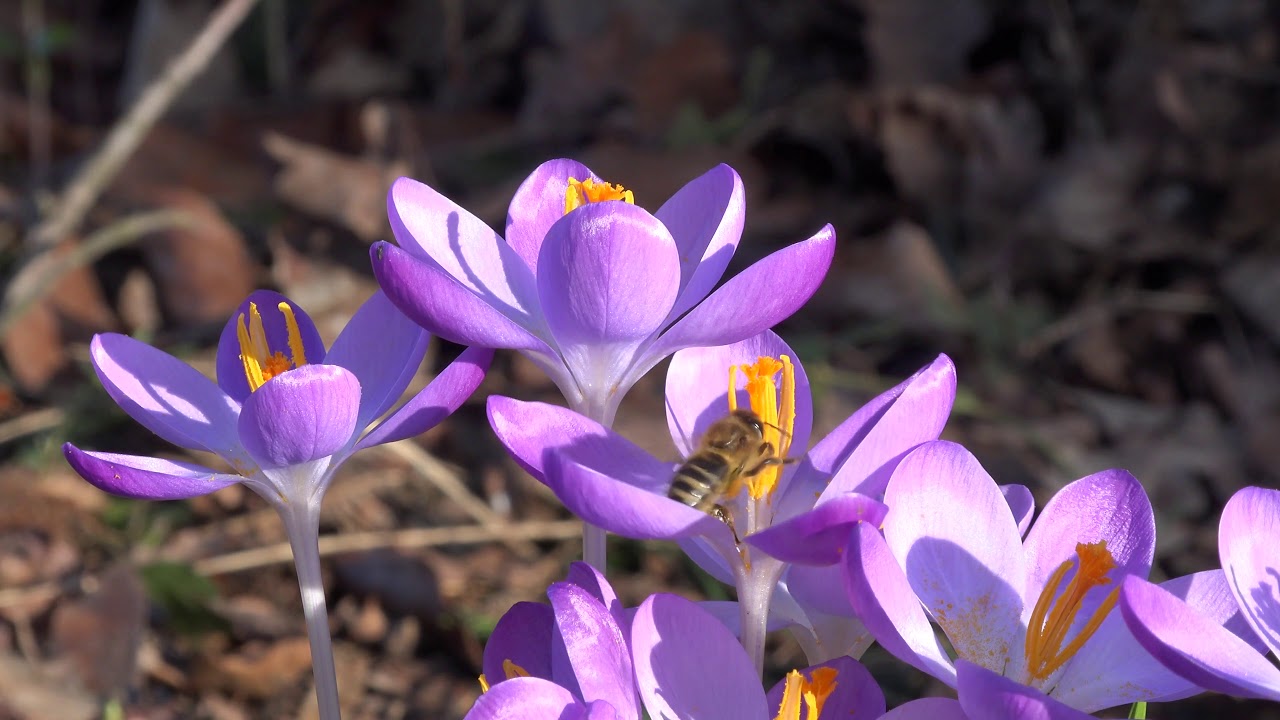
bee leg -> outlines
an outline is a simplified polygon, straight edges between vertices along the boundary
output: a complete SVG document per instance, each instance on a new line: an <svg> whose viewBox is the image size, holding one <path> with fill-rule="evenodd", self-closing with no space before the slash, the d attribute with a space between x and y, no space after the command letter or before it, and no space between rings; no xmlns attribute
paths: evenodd
<svg viewBox="0 0 1280 720"><path fill-rule="evenodd" d="M768 467L786 464L787 461L781 458L773 457L767 457L762 459L759 463L754 466L747 468L742 471L742 475L746 477L753 477L761 472Z"/></svg>
<svg viewBox="0 0 1280 720"><path fill-rule="evenodd" d="M711 510L711 514L726 524L732 533L736 544L741 546L741 541L737 533L732 517L723 505L717 504Z"/></svg>

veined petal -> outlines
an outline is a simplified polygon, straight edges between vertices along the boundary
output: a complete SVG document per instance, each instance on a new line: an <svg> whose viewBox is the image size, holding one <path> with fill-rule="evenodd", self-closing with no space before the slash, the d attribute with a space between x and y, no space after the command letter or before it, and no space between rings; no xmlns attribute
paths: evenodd
<svg viewBox="0 0 1280 720"><path fill-rule="evenodd" d="M619 201L601 201L582 206L552 225L541 248L537 284L545 319L565 362L572 370L584 395L616 393L638 345L657 332L676 298L679 282L679 257L673 240L663 224L642 208Z"/></svg>
<svg viewBox="0 0 1280 720"><path fill-rule="evenodd" d="M263 469L281 468L314 460L334 454L353 439L360 398L360 384L352 373L341 367L329 365L308 365L278 375L249 396L240 417L239 428L242 444Z"/></svg>
<svg viewBox="0 0 1280 720"><path fill-rule="evenodd" d="M495 298L474 291L444 271L427 261L389 243L381 242L372 244L370 251L373 270L380 286L392 303L416 323L432 333L452 342L470 346L516 349L554 359L556 355L543 337L546 333L541 318L531 318L523 310L504 305ZM513 261L523 266L523 262L516 257Z"/></svg>
<svg viewBox="0 0 1280 720"><path fill-rule="evenodd" d="M664 358L679 350L691 347L728 345L750 337L772 327L795 312L812 296L825 276L834 254L835 230L828 224L811 238L779 250L757 262L729 280L692 309L647 347L627 373L628 380L633 382Z"/></svg>
<svg viewBox="0 0 1280 720"><path fill-rule="evenodd" d="M425 354L430 336L394 306L382 291L376 291L354 314L334 343L326 359L326 364L344 367L355 375L361 387L360 410L355 427L363 430L397 401L415 374Z"/></svg>
<svg viewBox="0 0 1280 720"><path fill-rule="evenodd" d="M846 590L855 614L884 648L899 659L951 686L955 687L955 670L946 652L939 643L921 605L906 576L879 531L867 524L858 524L852 532L850 546L843 565Z"/></svg>
<svg viewBox="0 0 1280 720"><path fill-rule="evenodd" d="M789 591L796 601L808 612L815 612L843 618L854 618L854 611L843 579L844 567L843 562L836 565L822 566L793 565L788 569L786 578ZM849 527L849 533L854 529Z"/></svg>
<svg viewBox="0 0 1280 720"><path fill-rule="evenodd" d="M1024 537L1029 529L1034 515L1035 505L1035 500L1030 490L1026 486L1018 484L1006 484L999 487L1015 519L1020 535Z"/></svg>
<svg viewBox="0 0 1280 720"><path fill-rule="evenodd" d="M1280 656L1280 578L1276 575L1280 564L1280 549L1276 549L1277 530L1280 526L1280 491L1257 487L1246 487L1233 495L1224 507L1219 527L1219 549L1221 562L1245 619L1253 630L1273 652Z"/></svg>
<svg viewBox="0 0 1280 720"><path fill-rule="evenodd" d="M585 589L566 581L549 586L548 594L554 614L557 632L564 644L571 670L584 701L604 700L627 717L639 716L638 699L629 648L621 628L607 608ZM558 676L553 655L553 672Z"/></svg>
<svg viewBox="0 0 1280 720"><path fill-rule="evenodd" d="M865 522L878 528L888 512L886 505L866 496L850 493L829 500L811 511L770 526L746 538L749 544L784 562L809 565L833 565L841 560L846 549L850 530L854 524Z"/></svg>
<svg viewBox="0 0 1280 720"><path fill-rule="evenodd" d="M903 704L883 715L879 720L969 720L965 714L958 700L949 698L931 697L914 700Z"/></svg>
<svg viewBox="0 0 1280 720"><path fill-rule="evenodd" d="M493 357L493 351L486 348L468 348L434 378L428 385L358 442L355 449L363 448L416 436L435 426L459 408L474 392L482 382Z"/></svg>
<svg viewBox="0 0 1280 720"><path fill-rule="evenodd" d="M642 603L633 621L631 639L641 697L651 718L689 718L735 720L764 720L766 716L766 697L752 664L735 637L721 624L694 603L673 595L656 593Z"/></svg>
<svg viewBox="0 0 1280 720"><path fill-rule="evenodd" d="M1139 643L1167 668L1199 687L1235 696L1280 701L1280 672L1267 657L1256 650L1247 642L1193 608L1168 591L1138 577L1131 576L1124 579L1118 604L1126 624Z"/></svg>
<svg viewBox="0 0 1280 720"><path fill-rule="evenodd" d="M565 201L569 178L581 181L589 179L599 182L600 178L582 163L568 159L553 159L538 166L521 184L514 194L508 210L505 235L507 243L523 259L536 277L540 248L551 226L565 215Z"/></svg>
<svg viewBox="0 0 1280 720"><path fill-rule="evenodd" d="M513 663L533 677L552 680L551 646L555 628L555 618L551 607L547 604L521 601L512 605L498 621L484 647L482 666L487 683L492 687L506 679L505 662Z"/></svg>
<svg viewBox="0 0 1280 720"><path fill-rule="evenodd" d="M1116 567L1111 573L1114 582L1128 574L1147 577L1154 556L1155 526L1153 509L1140 483L1128 472L1121 470L1106 470L1070 483L1057 492L1045 507L1028 534L1024 543L1027 564L1027 580L1024 588L1025 614L1029 616L1050 575L1064 562L1076 558L1076 544L1106 541L1106 549L1114 559ZM1090 617L1106 597L1106 592L1093 592L1084 598L1076 615L1081 621ZM1066 584L1074 577L1075 569L1070 569L1061 581Z"/></svg>
<svg viewBox="0 0 1280 720"><path fill-rule="evenodd" d="M243 315L248 323L251 305L255 306L262 319L262 326L268 346L272 351L285 352L290 348L289 325L278 306L285 302L292 308L307 363L323 363L326 357L325 346L313 321L303 309L278 292L267 290L255 290L238 306L224 326L217 345L216 368L218 385L234 400L242 404L251 391L246 374L237 333Z"/></svg>
<svg viewBox="0 0 1280 720"><path fill-rule="evenodd" d="M243 480L241 476L221 473L196 464L150 457L83 451L66 442L63 446L64 455L73 469L91 484L109 493L125 497L149 500L170 500L191 498L206 494Z"/></svg>
<svg viewBox="0 0 1280 720"><path fill-rule="evenodd" d="M679 252L681 271L680 293L664 324L670 324L708 295L722 276L741 238L745 217L745 195L741 179L731 167L721 164L686 184L661 206L654 215L670 230Z"/></svg>
<svg viewBox="0 0 1280 720"><path fill-rule="evenodd" d="M809 380L794 351L774 332L767 330L759 334L727 346L685 349L674 354L666 378L666 406L668 426L678 451L686 458L695 452L698 440L711 424L727 415L729 411L727 392L729 367L755 363L758 358L788 356L793 362L795 383L795 426L791 438L792 455L801 455L807 446L812 426L813 406ZM735 374L738 382L737 407L750 408L750 400L745 389L746 377L740 372Z"/></svg>
<svg viewBox="0 0 1280 720"><path fill-rule="evenodd" d="M629 621L624 607L604 575L599 570L584 562L576 561L571 564L567 574L566 581L587 591L609 610L620 628L626 632L629 628Z"/></svg>
<svg viewBox="0 0 1280 720"><path fill-rule="evenodd" d="M105 333L96 335L90 345L92 362L99 379L110 396L129 416L168 442L185 448L208 450L232 461L245 457L235 430L240 409L239 404L201 373L170 355L125 335Z"/></svg>
<svg viewBox="0 0 1280 720"><path fill-rule="evenodd" d="M564 407L536 402L526 402L500 396L490 396L486 405L492 429L519 465L536 478L543 481L545 460L551 449L572 448L575 460L597 468L617 468L619 480L632 476L645 479L645 486L657 491L654 479L664 477L669 485L673 472L673 465L658 460L620 435L597 422Z"/></svg>
<svg viewBox="0 0 1280 720"><path fill-rule="evenodd" d="M586 708L567 690L550 681L535 677L513 679L493 685L490 690L479 697L463 720L583 720L588 717Z"/></svg>
<svg viewBox="0 0 1280 720"><path fill-rule="evenodd" d="M957 660L957 686L959 701L969 720L1093 720L1090 716L1055 700L1040 691L1007 678L981 666L962 660Z"/></svg>
<svg viewBox="0 0 1280 720"><path fill-rule="evenodd" d="M1011 648L1021 643L1023 634L1021 590L1025 583L1026 570L1017 526L1001 491L972 454L959 445L945 441L931 441L910 452L896 468L885 492L885 504L891 508L884 523L884 540L905 571L912 589L952 642L959 656L994 670L1002 669L1009 660Z"/></svg>
<svg viewBox="0 0 1280 720"><path fill-rule="evenodd" d="M675 539L696 535L715 537L722 535L725 542L732 543L730 531L726 525L710 515L665 497L667 477L639 477L624 469L618 469L618 478L576 462L576 457L556 450L547 460L545 482L569 510L586 522L622 536L634 539Z"/></svg>
<svg viewBox="0 0 1280 720"><path fill-rule="evenodd" d="M883 693L869 671L862 664L850 657L841 657L800 670L805 679L812 679L813 671L822 668L831 668L837 672L834 691L827 698L822 709L822 715L828 717L879 718L884 714L886 705ZM767 695L767 700L770 711L768 717L777 717L786 684L785 678L774 685Z"/></svg>
<svg viewBox="0 0 1280 720"><path fill-rule="evenodd" d="M426 260L493 307L528 328L540 325L533 272L516 251L482 221L429 186L408 178L401 178L393 183L388 193L388 217L395 237L400 246L414 255Z"/></svg>

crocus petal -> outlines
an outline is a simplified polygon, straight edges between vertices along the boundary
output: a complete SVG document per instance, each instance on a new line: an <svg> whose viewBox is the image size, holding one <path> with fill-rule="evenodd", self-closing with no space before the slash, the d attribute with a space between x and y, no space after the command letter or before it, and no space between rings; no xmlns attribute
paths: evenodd
<svg viewBox="0 0 1280 720"><path fill-rule="evenodd" d="M159 350L127 336L114 333L96 334L90 346L92 362L99 379L110 396L129 416L165 440L181 447L210 451L232 461L244 455L235 429L240 410L239 405L214 383L190 366Z"/></svg>
<svg viewBox="0 0 1280 720"><path fill-rule="evenodd" d="M1049 577L1063 562L1076 559L1076 544L1103 541L1117 564L1111 575L1117 579L1129 574L1147 577L1154 556L1155 526L1153 509L1140 483L1128 472L1121 470L1106 470L1070 483L1057 492L1045 507L1027 536L1024 545L1028 566L1025 590L1026 614L1030 614ZM1088 618L1105 598L1105 592L1087 594L1081 605L1077 617ZM1068 571L1062 582L1067 584L1074 575L1074 569Z"/></svg>
<svg viewBox="0 0 1280 720"><path fill-rule="evenodd" d="M813 671L820 668L832 668L837 672L835 689L827 698L823 706L822 715L832 717L879 718L884 714L886 705L884 695L868 670L862 664L850 657L840 657L823 663L806 668L800 672L807 679L812 679ZM767 700L770 711L769 717L777 717L786 684L785 678L774 685L767 695Z"/></svg>
<svg viewBox="0 0 1280 720"><path fill-rule="evenodd" d="M582 720L587 717L585 707L567 690L547 680L535 677L513 679L493 685L490 690L479 697L463 720Z"/></svg>
<svg viewBox="0 0 1280 720"><path fill-rule="evenodd" d="M1200 693L1202 689L1163 666L1136 640L1124 621L1122 612L1116 610L1111 613L1085 645L1066 665L1051 694L1056 699L1084 712L1090 712L1140 701L1168 702ZM1162 583L1160 587L1181 599L1200 614L1219 624L1230 624L1233 632L1248 634L1246 640L1258 641L1243 620L1221 570L1212 570L1178 578Z"/></svg>
<svg viewBox="0 0 1280 720"><path fill-rule="evenodd" d="M746 538L747 543L784 562L811 565L832 565L842 560L852 525L863 521L878 528L888 512L886 505L866 496L850 493L821 504L812 511L772 525Z"/></svg>
<svg viewBox="0 0 1280 720"><path fill-rule="evenodd" d="M745 218L745 195L741 179L731 167L721 164L685 185L657 210L656 217L667 227L674 239L679 252L681 271L680 294L665 323L669 324L706 297L722 276L740 240Z"/></svg>
<svg viewBox="0 0 1280 720"><path fill-rule="evenodd" d="M538 166L521 184L515 193L508 209L505 234L507 242L537 276L539 251L546 235L553 224L565 215L565 202L569 179L600 181L584 164L568 159L553 159Z"/></svg>
<svg viewBox="0 0 1280 720"><path fill-rule="evenodd" d="M505 315L527 327L539 324L533 273L516 251L483 222L455 203L428 186L409 178L399 178L388 191L388 217L398 244L410 253L431 263Z"/></svg>
<svg viewBox="0 0 1280 720"><path fill-rule="evenodd" d="M750 720L763 720L766 716L765 694L750 660L734 636L721 624L694 603L674 595L656 594L642 602L633 621L631 639L640 694L650 717Z"/></svg>
<svg viewBox="0 0 1280 720"><path fill-rule="evenodd" d="M471 289L462 282L427 261L389 243L379 242L370 247L372 269L381 288L396 306L416 323L430 332L452 342L479 347L508 348L539 354L544 357L554 357L554 352L539 333L543 331L541 318L532 318L523 310L504 305L494 298ZM512 261L524 266L518 257Z"/></svg>
<svg viewBox="0 0 1280 720"><path fill-rule="evenodd" d="M551 607L543 603L517 602L510 607L497 622L484 648L482 665L484 676L491 687L506 680L505 661L510 661L536 678L552 679L551 652L552 637L555 631L555 618Z"/></svg>
<svg viewBox="0 0 1280 720"><path fill-rule="evenodd" d="M1038 690L1004 677L976 664L961 660L957 660L957 685L959 701L969 720L1092 720L1090 716L1053 699Z"/></svg>
<svg viewBox="0 0 1280 720"><path fill-rule="evenodd" d="M1280 672L1269 660L1236 635L1200 613L1168 591L1138 577L1131 576L1124 579L1119 604L1124 620L1139 643L1159 661L1171 670L1199 687L1236 696L1280 701Z"/></svg>
<svg viewBox="0 0 1280 720"><path fill-rule="evenodd" d="M1233 495L1224 508L1219 527L1219 546L1221 562L1248 624L1273 652L1280 656L1280 552L1277 548L1277 530L1280 526L1280 491L1256 487L1246 487Z"/></svg>
<svg viewBox="0 0 1280 720"><path fill-rule="evenodd" d="M548 590L558 635L563 641L572 674L585 701L604 700L628 717L638 716L639 710L630 652L622 630L606 607L587 590L568 582L553 583ZM556 658L553 654L553 674L558 680L562 674L555 669Z"/></svg>
<svg viewBox="0 0 1280 720"><path fill-rule="evenodd" d="M843 565L845 585L852 608L878 642L893 655L916 668L954 687L955 683L955 670L946 652L941 646L917 597L901 567L878 531L868 524L858 524L851 534L851 542Z"/></svg>
<svg viewBox="0 0 1280 720"><path fill-rule="evenodd" d="M697 604L705 611L719 622L736 637L740 637L741 629L741 610L739 604L735 601L701 601ZM784 629L795 624L794 620L789 619L776 612L777 608L771 603L770 611L765 630L770 633Z"/></svg>
<svg viewBox="0 0 1280 720"><path fill-rule="evenodd" d="M576 561L571 564L567 574L566 581L584 589L588 592L610 611L618 625L626 631L629 625L624 607L604 575L599 570L584 562Z"/></svg>
<svg viewBox="0 0 1280 720"><path fill-rule="evenodd" d="M572 368L583 393L603 395L615 390L632 358L636 347L659 329L678 293L679 257L673 240L663 224L643 209L620 201L602 201L578 208L550 227L541 249L537 287L546 322L568 367Z"/></svg>
<svg viewBox="0 0 1280 720"><path fill-rule="evenodd" d="M64 455L73 469L91 484L109 493L125 497L149 500L170 500L190 498L206 494L243 480L241 476L221 473L199 465L151 457L83 451L66 442L63 446Z"/></svg>
<svg viewBox="0 0 1280 720"><path fill-rule="evenodd" d="M876 496L883 492L894 466L893 462L917 445L939 437L953 407L956 389L956 374L954 365L948 356L940 355L934 362L919 371L904 383L901 391L854 441L851 450L836 469L819 502L829 497L851 491Z"/></svg>
<svg viewBox="0 0 1280 720"><path fill-rule="evenodd" d="M947 441L931 441L910 452L897 467L885 493L885 503L891 509L884 523L884 540L905 570L912 589L952 642L959 656L992 669L1000 669L1008 662L1010 646L1020 642L1023 634L1021 590L1026 573L1018 529L1002 493L974 456L961 446Z"/></svg>
<svg viewBox="0 0 1280 720"><path fill-rule="evenodd" d="M416 436L435 426L455 411L471 396L483 380L493 357L493 351L486 348L468 348L433 379L427 386L359 441L355 449L363 448Z"/></svg>
<svg viewBox="0 0 1280 720"><path fill-rule="evenodd" d="M328 365L307 365L276 376L252 394L245 403L239 422L240 439L248 452L262 468L283 468L332 455L352 441L360 398L360 385L355 376L344 368Z"/></svg>
<svg viewBox="0 0 1280 720"><path fill-rule="evenodd" d="M930 697L911 701L897 707L882 716L879 720L968 720L958 700L947 698Z"/></svg>
<svg viewBox="0 0 1280 720"><path fill-rule="evenodd" d="M628 378L638 378L659 361L677 351L689 347L727 345L755 335L789 317L812 296L825 276L834 254L835 230L828 224L811 238L779 250L757 262L729 280L692 309L649 346L628 373Z"/></svg>
<svg viewBox="0 0 1280 720"><path fill-rule="evenodd" d="M695 452L698 440L711 424L727 415L729 411L727 392L729 367L755 363L759 357L789 357L794 366L796 418L791 440L792 456L803 455L811 433L813 409L811 391L807 376L794 351L775 333L767 331L727 346L685 349L674 354L666 378L666 405L668 425L677 448L685 458ZM738 408L750 408L749 398L745 389L746 377L742 372L736 372Z"/></svg>
<svg viewBox="0 0 1280 720"><path fill-rule="evenodd" d="M1030 527L1035 509L1035 498L1028 487L1018 484L1006 484L999 487L1010 510L1013 514L1018 527L1020 536L1024 537Z"/></svg>
<svg viewBox="0 0 1280 720"><path fill-rule="evenodd" d="M425 354L430 336L394 306L382 291L377 291L357 310L338 337L325 360L326 364L342 366L354 374L361 387L360 410L355 426L363 430L397 401L416 372Z"/></svg>
<svg viewBox="0 0 1280 720"><path fill-rule="evenodd" d="M629 477L618 479L576 462L576 456L563 454L557 450L547 460L545 482L571 512L586 522L622 536L634 539L675 539L696 535L717 536L722 534L725 541L732 542L730 531L725 524L708 514L666 497L664 488L670 477L646 478Z"/></svg>
<svg viewBox="0 0 1280 720"><path fill-rule="evenodd" d="M244 368L237 332L242 316L248 324L251 303L256 306L263 322L263 327L270 350L291 356L288 334L288 327L284 315L279 309L280 303L286 303L292 308L304 350L304 362L309 363L320 363L325 361L326 354L324 344L314 323L305 311L280 293L268 290L257 290L250 294L234 311L222 330L217 347L216 366L218 384L227 394L238 402L243 403L251 391Z"/></svg>

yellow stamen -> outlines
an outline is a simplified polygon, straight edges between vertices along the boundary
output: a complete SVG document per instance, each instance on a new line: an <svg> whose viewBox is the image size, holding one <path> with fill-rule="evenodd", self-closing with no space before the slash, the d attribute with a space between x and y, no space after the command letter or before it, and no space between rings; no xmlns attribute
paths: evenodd
<svg viewBox="0 0 1280 720"><path fill-rule="evenodd" d="M838 674L834 668L825 667L815 669L811 672L812 677L807 679L798 671L792 670L786 677L783 696L778 713L774 720L801 720L801 708L807 708L806 720L817 720L825 703L837 686L836 678Z"/></svg>
<svg viewBox="0 0 1280 720"><path fill-rule="evenodd" d="M504 680L508 680L519 677L529 677L530 673L520 666L516 664L509 659L503 661ZM490 685L485 675L481 674L478 679L482 689L482 693L489 691Z"/></svg>
<svg viewBox="0 0 1280 720"><path fill-rule="evenodd" d="M584 204L612 200L620 200L630 204L634 204L633 192L625 189L620 185L616 185L605 182L597 182L591 178L580 181L569 177L565 200L565 215Z"/></svg>
<svg viewBox="0 0 1280 720"><path fill-rule="evenodd" d="M284 316L288 338L288 356L282 351L271 352L261 314L256 304L251 302L247 319L243 313L239 316L237 326L237 339L240 350L240 357L247 381L251 391L256 390L272 378L284 372L306 364L305 351L295 314L291 306L282 302L278 306Z"/></svg>
<svg viewBox="0 0 1280 720"><path fill-rule="evenodd" d="M1043 681L1079 651L1095 632L1115 605L1118 598L1119 587L1111 591L1072 640L1064 645L1065 638L1082 607L1085 596L1091 589L1111 582L1105 575L1117 566L1113 557L1107 549L1105 540L1094 543L1077 543L1076 550L1078 563L1068 560L1063 562L1048 579L1029 619L1025 647L1028 674L1034 679ZM1076 574L1059 596L1056 591L1073 564L1077 565Z"/></svg>
<svg viewBox="0 0 1280 720"><path fill-rule="evenodd" d="M482 694L486 693L490 690L490 686L484 674L478 676L478 681L480 685L482 690Z"/></svg>
<svg viewBox="0 0 1280 720"><path fill-rule="evenodd" d="M747 379L746 386L752 411L756 413L764 424L764 440L774 446L776 457L785 458L789 452L795 421L795 390L794 367L789 358L784 355L779 358L761 357L753 364L739 366ZM756 500L771 496L781 475L781 467L775 466L765 469L747 481L747 487L751 497ZM730 392L730 411L736 410L736 392ZM734 369L730 368L730 384L735 384ZM774 377L781 373L781 388Z"/></svg>

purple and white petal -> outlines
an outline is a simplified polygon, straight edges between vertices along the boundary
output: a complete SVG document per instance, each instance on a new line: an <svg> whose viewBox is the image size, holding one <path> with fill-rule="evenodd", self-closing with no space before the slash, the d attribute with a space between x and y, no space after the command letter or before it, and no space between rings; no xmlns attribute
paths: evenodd
<svg viewBox="0 0 1280 720"><path fill-rule="evenodd" d="M213 382L190 366L166 353L130 337L114 333L95 334L90 346L92 363L101 382L112 399L132 418L168 442L182 447L210 451L230 460L242 459L244 455L236 430L241 406Z"/></svg>
<svg viewBox="0 0 1280 720"><path fill-rule="evenodd" d="M548 335L541 317L531 316L527 310L503 304L495 297L474 291L463 283L429 262L389 243L379 242L372 245L370 251L372 268L379 285L392 303L416 323L430 332L452 342L471 346L514 349L537 354L545 358L555 358L555 353L547 343ZM513 261L524 265L518 258Z"/></svg>
<svg viewBox="0 0 1280 720"><path fill-rule="evenodd" d="M630 653L623 631L607 608L586 589L567 582L558 582L548 587L548 594L554 614L557 632L563 642L570 667L565 669L575 678L584 701L604 700L628 717L639 716L639 707ZM553 675L558 681L564 674L555 667L557 658L553 655Z"/></svg>
<svg viewBox="0 0 1280 720"><path fill-rule="evenodd" d="M505 662L509 661L534 677L552 680L551 650L552 637L555 632L555 618L551 606L542 603L528 602L517 602L510 607L497 622L484 648L482 666L485 677L491 687L506 680Z"/></svg>
<svg viewBox="0 0 1280 720"><path fill-rule="evenodd" d="M679 452L686 458L696 450L698 440L711 424L729 414L727 394L729 367L753 364L761 357L789 356L794 366L796 418L791 440L792 456L803 456L811 434L813 412L811 391L807 376L794 351L774 332L768 330L728 346L684 349L674 354L666 376L666 406L668 427ZM747 377L739 370L734 373L738 389L736 401L739 408L750 408L750 400L745 388Z"/></svg>
<svg viewBox="0 0 1280 720"><path fill-rule="evenodd" d="M656 211L655 216L669 229L679 251L681 276L679 296L664 324L670 324L707 296L721 278L740 240L745 220L745 195L741 179L731 167L721 164L683 186Z"/></svg>
<svg viewBox="0 0 1280 720"><path fill-rule="evenodd" d="M486 348L468 348L434 378L428 385L358 442L356 450L363 448L416 436L434 427L459 408L474 392L482 382L493 357L493 351Z"/></svg>
<svg viewBox="0 0 1280 720"><path fill-rule="evenodd" d="M735 637L721 624L694 603L673 595L656 593L642 603L633 621L631 639L640 694L650 717L693 718L735 720L764 720L766 716L766 697L752 664Z"/></svg>
<svg viewBox="0 0 1280 720"><path fill-rule="evenodd" d="M1035 507L1035 499L1028 487L1018 484L1006 484L999 487L1015 519L1021 538L1025 536L1031 525Z"/></svg>
<svg viewBox="0 0 1280 720"><path fill-rule="evenodd" d="M1091 716L1053 699L1038 690L1017 682L978 665L962 660L957 660L957 687L960 704L969 720L1092 720Z"/></svg>
<svg viewBox="0 0 1280 720"><path fill-rule="evenodd" d="M525 262L535 276L537 276L539 252L545 237L553 224L565 215L566 195L570 178L581 182L588 179L595 181L601 180L591 170L581 163L568 159L554 159L542 163L524 180L516 191L509 206L504 235L508 244Z"/></svg>
<svg viewBox="0 0 1280 720"><path fill-rule="evenodd" d="M382 291L376 291L354 314L334 343L324 363L346 368L358 379L361 389L361 404L356 426L362 430L396 403L421 364L430 336L392 304Z"/></svg>
<svg viewBox="0 0 1280 720"><path fill-rule="evenodd" d="M1277 531L1280 527L1280 491L1256 487L1247 487L1233 494L1224 508L1219 527L1219 549L1221 562L1245 619L1253 630L1273 652L1280 656L1280 551L1277 547Z"/></svg>
<svg viewBox="0 0 1280 720"><path fill-rule="evenodd" d="M175 500L201 496L243 480L241 476L222 473L196 464L151 457L83 451L66 442L63 446L64 455L73 469L91 484L111 494L137 499L154 500Z"/></svg>
<svg viewBox="0 0 1280 720"><path fill-rule="evenodd" d="M1118 604L1128 627L1140 644L1167 668L1199 687L1235 696L1280 701L1280 672L1265 655L1258 652L1247 642L1193 608L1170 592L1139 577L1130 576L1124 580Z"/></svg>
<svg viewBox="0 0 1280 720"><path fill-rule="evenodd" d="M627 380L633 382L664 358L679 350L690 347L727 345L755 335L775 325L795 312L813 295L825 276L834 254L835 230L828 224L811 238L779 250L757 262L729 280L692 309L647 347L628 372Z"/></svg>
<svg viewBox="0 0 1280 720"><path fill-rule="evenodd" d="M889 510L886 505L866 496L850 493L823 503L810 512L773 524L745 539L749 544L786 563L823 566L836 564L843 558L852 525L863 522L879 527Z"/></svg>
<svg viewBox="0 0 1280 720"><path fill-rule="evenodd" d="M463 720L585 720L587 709L567 690L548 680L536 677L514 679L493 685L490 690L479 697Z"/></svg>
<svg viewBox="0 0 1280 720"><path fill-rule="evenodd" d="M958 700L949 698L931 697L914 700L903 704L883 715L879 720L968 720Z"/></svg>
<svg viewBox="0 0 1280 720"><path fill-rule="evenodd" d="M360 399L360 385L355 376L344 368L330 365L306 365L272 378L247 399L239 420L241 442L251 457L264 469L284 468L330 456L347 446L353 440Z"/></svg>
<svg viewBox="0 0 1280 720"><path fill-rule="evenodd" d="M587 591L609 610L620 628L626 632L630 626L625 609L612 587L601 572L585 562L576 561L571 564L567 574L566 581Z"/></svg>
<svg viewBox="0 0 1280 720"><path fill-rule="evenodd" d="M1009 661L1011 646L1021 643L1023 633L1021 592L1026 572L1018 528L1001 491L974 456L961 446L947 441L931 441L910 452L897 467L885 493L885 503L890 509L884 523L884 538L923 605L948 636L960 657L997 671Z"/></svg>
<svg viewBox="0 0 1280 720"><path fill-rule="evenodd" d="M242 317L248 326L251 304L256 306L261 317L268 347L272 353L281 352L287 357L291 356L286 318L279 308L280 303L286 303L292 308L303 346L305 363L322 363L326 357L325 346L314 323L304 310L280 293L268 290L258 290L251 293L237 308L224 326L217 345L216 368L218 385L231 397L241 404L251 392L243 365L237 331Z"/></svg>
<svg viewBox="0 0 1280 720"><path fill-rule="evenodd" d="M869 671L862 664L850 657L840 657L806 668L800 672L806 679L811 680L813 671L819 668L832 668L837 672L835 689L823 705L823 715L831 717L879 718L884 714L886 705L883 693ZM770 711L769 717L777 717L787 681L784 676L767 694L767 700Z"/></svg>
<svg viewBox="0 0 1280 720"><path fill-rule="evenodd" d="M620 201L602 201L580 207L551 226L540 252L537 288L546 322L567 366L571 368L584 396L602 396L617 391L637 347L659 330L678 293L679 257L673 240L663 224L643 209Z"/></svg>

